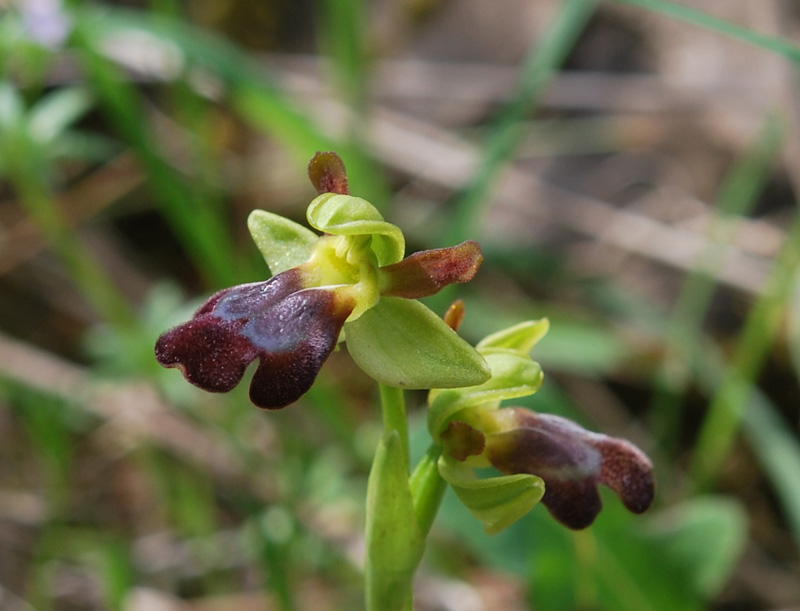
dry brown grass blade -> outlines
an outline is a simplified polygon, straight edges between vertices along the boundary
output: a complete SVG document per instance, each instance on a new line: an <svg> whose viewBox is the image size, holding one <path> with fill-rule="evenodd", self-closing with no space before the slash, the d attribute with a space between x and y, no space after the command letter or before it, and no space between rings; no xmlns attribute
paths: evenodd
<svg viewBox="0 0 800 611"><path fill-rule="evenodd" d="M664 222L633 210L620 208L599 199L573 192L551 183L534 173L512 165L504 173L488 212L492 221L483 225L492 231L488 238L496 237L504 242L521 242L529 239L518 232L544 224L553 224L607 246L685 271L694 269L699 255L706 247L706 237L702 230L704 222L696 223L699 229ZM480 163L481 149L455 133L434 123L384 108L377 108L371 115L367 133L372 151L383 163L423 181L455 191L465 185ZM764 242L759 239L758 252L751 252L746 238L756 234L763 235L760 221L742 219L739 237L727 250L718 281L751 294L759 294L771 265L771 258L762 253ZM335 126L352 124L348 111L329 96L314 95L302 101L322 125L335 131ZM285 82L293 91L305 93L322 90L312 70L303 74L293 73ZM776 249L781 245L782 236L767 241ZM690 194L675 193L676 197L691 198ZM681 95L673 91L672 98Z"/></svg>
<svg viewBox="0 0 800 611"><path fill-rule="evenodd" d="M126 153L119 156L107 164L99 168L77 183L59 197L67 217L72 225L76 226L95 215L143 183L145 177L136 164L132 155ZM8 225L0 236L0 275L11 272L35 256L46 247L46 242L31 218L26 215L18 220L4 223Z"/></svg>
<svg viewBox="0 0 800 611"><path fill-rule="evenodd" d="M87 370L41 350L0 334L0 376L15 382L75 404L106 421L122 443L152 443L205 470L224 481L241 480L245 472L243 464L212 431L206 430L169 408L151 385L145 382L111 383L96 380Z"/></svg>
<svg viewBox="0 0 800 611"><path fill-rule="evenodd" d="M523 238L518 233L519 228L528 228L542 222L554 223L610 246L616 247L683 270L693 269L705 243L705 236L684 228L663 223L649 217L616 207L597 199L571 192L543 180L535 174L512 167L507 170L497 191L491 228L505 240ZM479 151L476 147L437 127L414 119L383 111L377 114L371 130L373 146L384 162L427 181L454 189L463 185L478 163ZM751 293L759 293L770 266L770 261L734 246L729 251L720 273L720 281Z"/></svg>

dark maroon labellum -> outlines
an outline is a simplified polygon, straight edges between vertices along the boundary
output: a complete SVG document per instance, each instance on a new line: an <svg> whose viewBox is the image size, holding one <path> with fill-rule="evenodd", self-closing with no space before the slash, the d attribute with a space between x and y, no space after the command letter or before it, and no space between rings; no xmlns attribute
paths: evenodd
<svg viewBox="0 0 800 611"><path fill-rule="evenodd" d="M297 269L280 274L265 282L236 286L215 294L200 308L191 320L163 334L156 344L156 357L163 366L180 368L189 382L209 392L226 392L232 390L241 380L248 365L258 357L261 361L250 384L250 398L257 406L270 409L281 408L295 401L310 389L322 365L336 345L342 327L353 308L353 301L343 299L333 291L320 288L303 289L301 275Z"/></svg>
<svg viewBox="0 0 800 611"><path fill-rule="evenodd" d="M609 486L619 495L626 508L635 513L641 513L648 509L654 499L654 481L651 460L629 441L587 431L573 422L557 416L541 414L522 408L504 408L514 410L517 427L506 431L486 436L487 455L491 463L505 474L528 473L541 477L547 486L543 501L554 517L570 528L581 529L590 525L600 512L602 504L597 488L600 483Z"/></svg>

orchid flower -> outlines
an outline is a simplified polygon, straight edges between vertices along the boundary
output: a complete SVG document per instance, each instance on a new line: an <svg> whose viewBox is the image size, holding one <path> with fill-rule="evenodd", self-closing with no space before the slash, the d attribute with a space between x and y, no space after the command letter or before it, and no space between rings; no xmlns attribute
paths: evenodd
<svg viewBox="0 0 800 611"><path fill-rule="evenodd" d="M366 200L350 195L344 165L336 153L318 153L309 164L309 176L319 194L307 208L307 222L322 235L283 217L261 210L252 212L247 226L273 275L269 280L226 288L210 297L189 321L164 333L155 344L156 357L163 366L179 368L190 383L210 392L228 392L240 383L250 362L259 360L250 385L250 398L255 405L269 409L281 408L298 400L311 387L324 362L344 337L351 356L364 371L381 383L402 388L462 387L483 383L491 376L484 359L417 298L432 295L448 284L471 281L483 260L479 244L469 241L453 247L419 252L404 258L405 239L400 228L385 221L376 208Z"/></svg>
<svg viewBox="0 0 800 611"><path fill-rule="evenodd" d="M535 393L544 381L541 368L528 354L548 330L548 321L544 319L520 324L485 338L476 346L492 369L492 378L483 384L464 389L436 390L430 392L429 430L444 448L438 467L441 475L490 533L499 532L527 513L541 500L555 518L572 529L584 529L594 521L602 508L597 486L602 483L613 489L631 512L641 513L648 509L654 497L653 467L648 457L629 441L588 431L568 419L519 407L500 407L501 400L518 398ZM480 479L474 469L492 466L504 474Z"/></svg>

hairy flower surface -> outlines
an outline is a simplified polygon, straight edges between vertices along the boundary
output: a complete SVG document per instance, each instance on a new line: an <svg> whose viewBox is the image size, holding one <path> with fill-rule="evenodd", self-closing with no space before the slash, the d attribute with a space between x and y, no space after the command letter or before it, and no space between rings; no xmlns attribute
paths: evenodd
<svg viewBox="0 0 800 611"><path fill-rule="evenodd" d="M302 274L297 270L288 270L265 282L241 285L218 292L199 309L192 320L162 335L156 345L156 357L163 366L180 368L189 382L210 392L226 392L232 390L241 380L248 365L258 357L260 362L251 382L250 397L254 404L267 408L278 408L292 403L309 390L320 368L336 345L340 330L354 306L353 300L337 296L334 291L318 288L303 289L301 282Z"/></svg>
<svg viewBox="0 0 800 611"><path fill-rule="evenodd" d="M309 390L324 363L341 338L344 327L351 355L368 374L386 384L410 388L468 386L486 381L490 374L483 358L425 306L412 300L436 293L450 283L470 281L483 261L479 245L470 241L457 246L416 253L404 259L405 240L399 228L385 221L369 202L349 195L344 165L335 153L318 153L309 166L309 176L320 194L308 207L308 223L323 234L319 235L292 221L264 211L253 211L247 223L274 276L267 281L235 286L214 294L195 314L191 320L163 334L156 343L156 357L163 366L179 368L190 383L210 392L228 392L240 382L250 362L260 360L250 386L250 398L259 408L280 408L292 403Z"/></svg>
<svg viewBox="0 0 800 611"><path fill-rule="evenodd" d="M593 522L603 507L597 485L603 484L613 489L620 497L626 508L635 513L642 513L648 509L654 497L654 484L651 461L644 453L628 441L588 431L568 419L548 414L542 414L523 408L508 407L497 410L489 410L481 414L485 428L482 435L473 429L454 436L463 440L467 435L473 437L472 445L483 445L482 454L489 463L505 474L529 474L537 476L545 482L545 490L542 502L556 519L572 529L583 529ZM458 425L459 421L453 421L450 426Z"/></svg>

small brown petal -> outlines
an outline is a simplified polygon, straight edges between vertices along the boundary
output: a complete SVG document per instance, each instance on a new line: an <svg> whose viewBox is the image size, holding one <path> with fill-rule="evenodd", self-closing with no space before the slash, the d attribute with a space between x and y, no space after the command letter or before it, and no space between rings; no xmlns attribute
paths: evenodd
<svg viewBox="0 0 800 611"><path fill-rule="evenodd" d="M478 243L473 241L466 241L456 246L422 251L413 254L397 263L380 269L382 295L415 299L433 295L449 284L467 282L473 279L483 260L481 249Z"/></svg>
<svg viewBox="0 0 800 611"><path fill-rule="evenodd" d="M471 456L477 456L483 453L485 445L485 438L482 432L461 421L452 421L440 436L446 452L454 458L462 462Z"/></svg>
<svg viewBox="0 0 800 611"><path fill-rule="evenodd" d="M465 306L463 300L460 299L451 304L451 305L445 313L443 318L445 323L452 329L457 332L458 332L465 315Z"/></svg>
<svg viewBox="0 0 800 611"><path fill-rule="evenodd" d="M349 195L348 181L345 166L340 156L334 152L317 152L310 162L308 168L308 175L313 185L319 194L330 193Z"/></svg>

